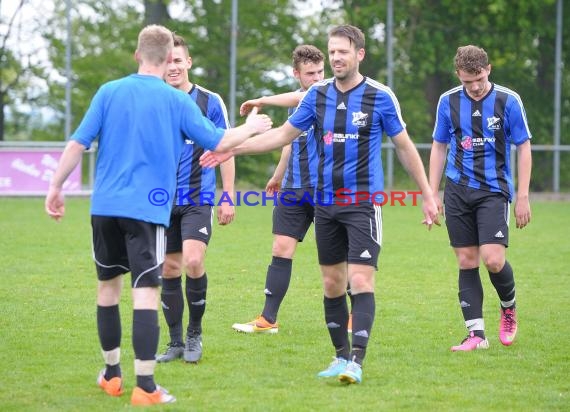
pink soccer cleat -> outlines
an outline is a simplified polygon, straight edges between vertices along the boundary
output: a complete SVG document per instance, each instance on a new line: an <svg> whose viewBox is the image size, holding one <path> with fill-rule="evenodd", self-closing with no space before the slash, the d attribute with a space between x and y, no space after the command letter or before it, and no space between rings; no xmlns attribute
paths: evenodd
<svg viewBox="0 0 570 412"><path fill-rule="evenodd" d="M516 336L517 330L517 320L516 309L512 308L508 308L504 309L501 308L501 315L499 331L499 338L502 344L506 346L510 346L514 341Z"/></svg>
<svg viewBox="0 0 570 412"><path fill-rule="evenodd" d="M489 349L489 343L487 339L484 339L474 335L474 332L471 331L468 337L465 338L460 345L454 346L451 347L451 351L455 352L458 351L470 351L480 349Z"/></svg>

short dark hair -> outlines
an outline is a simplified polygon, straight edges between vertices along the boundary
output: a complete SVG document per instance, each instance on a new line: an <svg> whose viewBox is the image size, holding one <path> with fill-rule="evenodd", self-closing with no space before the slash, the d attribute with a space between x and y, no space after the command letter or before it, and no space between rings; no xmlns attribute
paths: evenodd
<svg viewBox="0 0 570 412"><path fill-rule="evenodd" d="M292 55L293 67L299 71L300 64L305 63L314 63L316 64L324 61L325 57L323 53L316 47L312 45L299 45L293 50Z"/></svg>
<svg viewBox="0 0 570 412"><path fill-rule="evenodd" d="M183 47L187 55L189 55L189 50L188 46L183 37L177 34L173 33L174 48L175 47Z"/></svg>
<svg viewBox="0 0 570 412"><path fill-rule="evenodd" d="M460 70L472 74L479 74L482 70L486 69L489 64L488 56L485 50L479 47L472 45L458 47L455 57L455 67L456 71Z"/></svg>
<svg viewBox="0 0 570 412"><path fill-rule="evenodd" d="M341 25L337 26L330 30L328 35L329 39L332 37L343 37L348 38L350 42L354 45L355 49L357 50L365 48L365 36L363 32L357 27L350 25Z"/></svg>

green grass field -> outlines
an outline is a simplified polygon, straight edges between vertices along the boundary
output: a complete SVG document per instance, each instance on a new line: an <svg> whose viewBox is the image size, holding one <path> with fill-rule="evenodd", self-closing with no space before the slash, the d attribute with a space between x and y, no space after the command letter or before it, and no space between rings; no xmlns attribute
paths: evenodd
<svg viewBox="0 0 570 412"><path fill-rule="evenodd" d="M314 375L329 363L334 352L324 323L321 288L313 231L300 246L294 261L292 283L279 314L280 333L258 336L238 334L231 329L232 323L249 321L262 310L265 273L271 252L271 207L238 207L236 221L228 227L216 227L206 260L209 283L207 311L204 320L204 357L199 365L178 363L157 365L155 378L178 398L178 402L161 409L175 411L334 411L338 410L387 411L557 411L570 410L570 356L568 346L570 335L570 242L567 235L570 225L570 202L534 202L532 223L523 231L512 229L508 257L516 273L520 332L514 345L506 349L498 340L498 301L486 274L483 278L487 332L492 347L486 351L453 354L448 349L466 335L457 299L455 262L444 227L428 231L420 225L421 213L419 207L384 207L384 242L376 282L377 313L364 367L363 384L343 387L335 381L319 381ZM120 398L107 397L94 383L102 364L95 322L95 273L91 253L88 199L67 199L67 216L57 225L43 213L43 199L0 199L0 254L3 284L0 291L0 411L103 411L130 409L129 398L134 382L129 282L124 292L121 306L123 325L122 366L126 381L126 395ZM162 313L160 351L169 339Z"/></svg>

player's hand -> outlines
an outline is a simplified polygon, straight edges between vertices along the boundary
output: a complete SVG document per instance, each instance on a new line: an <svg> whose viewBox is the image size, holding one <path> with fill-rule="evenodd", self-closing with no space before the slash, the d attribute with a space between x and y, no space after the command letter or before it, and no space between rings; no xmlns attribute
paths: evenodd
<svg viewBox="0 0 570 412"><path fill-rule="evenodd" d="M234 220L235 216L235 209L234 205L225 202L221 202L217 209L217 219L219 225L228 225Z"/></svg>
<svg viewBox="0 0 570 412"><path fill-rule="evenodd" d="M530 223L531 219L531 212L530 203L528 197L520 198L517 197L515 204L515 211L516 227L520 229L524 228L524 227Z"/></svg>
<svg viewBox="0 0 570 412"><path fill-rule="evenodd" d="M226 152L214 152L207 150L200 156L199 163L201 167L210 168L215 167L231 158L234 154L230 151Z"/></svg>
<svg viewBox="0 0 570 412"><path fill-rule="evenodd" d="M255 107L259 109L261 109L263 105L260 98L256 99L249 100L243 103L240 107L240 115L242 116L246 115Z"/></svg>
<svg viewBox="0 0 570 412"><path fill-rule="evenodd" d="M281 187L280 180L274 177L270 178L266 185L266 188L265 188L267 195L271 196L275 193L279 192L279 191Z"/></svg>
<svg viewBox="0 0 570 412"><path fill-rule="evenodd" d="M48 193L45 200L45 210L48 215L52 218L57 221L61 220L65 213L65 202L63 194L60 189L56 188L50 186Z"/></svg>
<svg viewBox="0 0 570 412"><path fill-rule="evenodd" d="M260 134L272 128L272 121L270 117L265 114L258 114L258 108L254 107L251 112L248 116L246 120L246 124L254 130L256 134Z"/></svg>
<svg viewBox="0 0 570 412"><path fill-rule="evenodd" d="M425 196L422 194L423 199L423 203L422 207L424 215L424 219L421 223L427 226L428 230L431 230L432 225L442 226L439 220L439 206L438 204L439 198L437 194L433 194L430 196Z"/></svg>

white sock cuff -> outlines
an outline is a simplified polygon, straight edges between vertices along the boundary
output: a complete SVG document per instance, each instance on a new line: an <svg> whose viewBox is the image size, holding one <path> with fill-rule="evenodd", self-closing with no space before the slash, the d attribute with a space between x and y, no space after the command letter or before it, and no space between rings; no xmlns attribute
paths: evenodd
<svg viewBox="0 0 570 412"><path fill-rule="evenodd" d="M111 366L119 364L120 360L120 349L118 346L117 348L107 351L102 350L102 353L105 363Z"/></svg>

